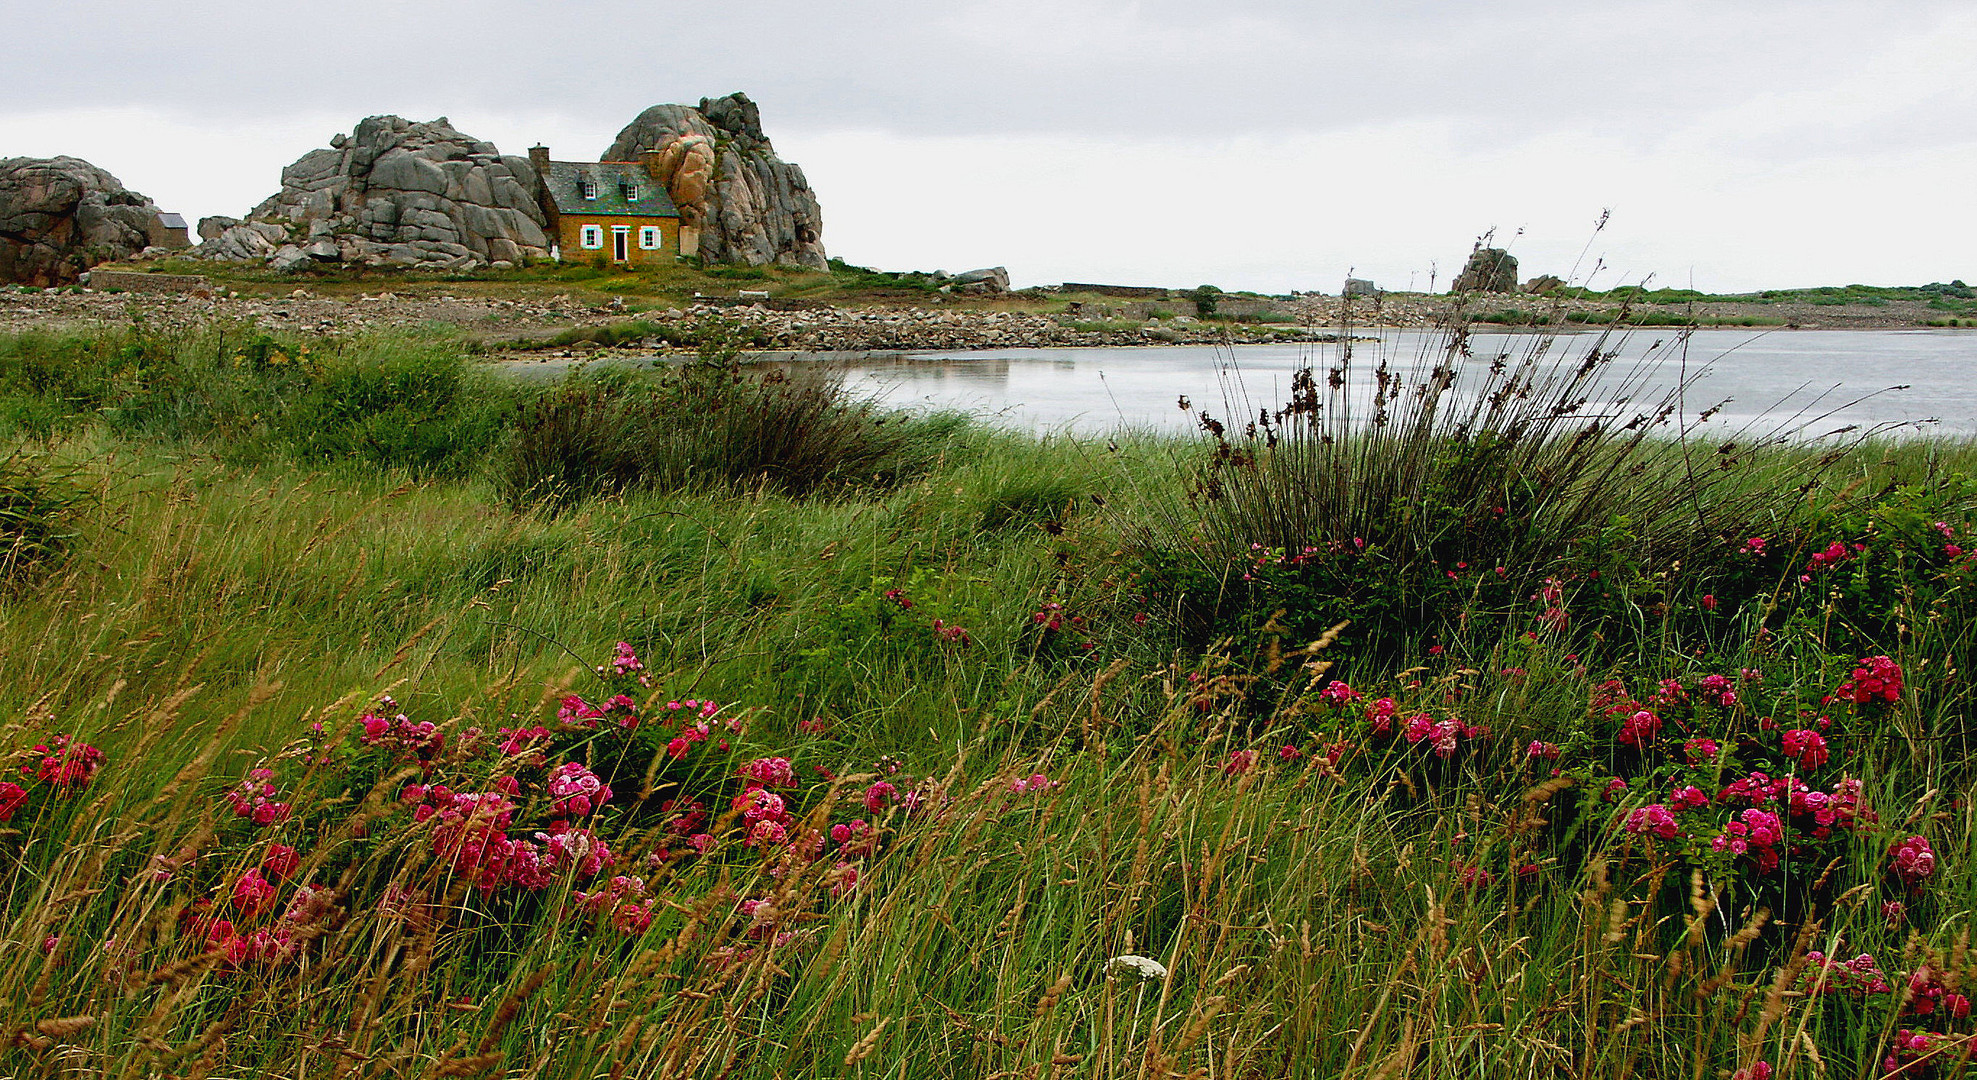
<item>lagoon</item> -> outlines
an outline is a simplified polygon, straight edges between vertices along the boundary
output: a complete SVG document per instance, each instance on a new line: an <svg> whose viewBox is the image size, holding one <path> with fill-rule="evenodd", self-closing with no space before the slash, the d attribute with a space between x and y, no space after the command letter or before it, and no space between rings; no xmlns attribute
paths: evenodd
<svg viewBox="0 0 1977 1080"><path fill-rule="evenodd" d="M1699 372L1683 409L1689 417L1727 401L1706 431L1729 430L1762 417L1765 427L1797 415L1809 436L1851 425L1886 427L1892 436L1977 437L1977 333L1951 330L1873 331L1697 330L1684 342L1675 330L1645 329L1619 334L1556 334L1547 347L1574 359L1594 348L1618 351L1616 370L1648 357L1656 385L1674 385L1687 372ZM1006 427L1094 435L1129 428L1175 431L1193 426L1193 415L1177 407L1180 396L1226 419L1283 402L1295 370L1308 365L1323 370L1339 362L1342 345L1273 345L1031 349L908 353L895 358L854 361L841 367L851 388L894 406L965 410ZM1403 371L1443 339L1427 331L1361 331L1369 338L1353 343L1352 378L1370 385L1372 369L1382 355ZM1501 352L1521 356L1538 334L1476 334L1467 367L1479 367Z"/></svg>

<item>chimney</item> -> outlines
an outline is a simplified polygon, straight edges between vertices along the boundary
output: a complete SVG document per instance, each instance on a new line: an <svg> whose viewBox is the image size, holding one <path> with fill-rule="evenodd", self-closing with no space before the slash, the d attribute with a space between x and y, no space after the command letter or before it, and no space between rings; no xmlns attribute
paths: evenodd
<svg viewBox="0 0 1977 1080"><path fill-rule="evenodd" d="M530 148L528 153L531 165L536 172L538 182L535 188L537 203L543 214L553 238L560 228L560 211L549 186L550 161L548 148L539 144Z"/></svg>

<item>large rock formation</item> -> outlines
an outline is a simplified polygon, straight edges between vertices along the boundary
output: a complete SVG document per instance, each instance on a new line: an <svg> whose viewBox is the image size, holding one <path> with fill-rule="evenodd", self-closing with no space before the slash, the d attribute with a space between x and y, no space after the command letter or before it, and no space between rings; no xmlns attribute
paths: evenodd
<svg viewBox="0 0 1977 1080"><path fill-rule="evenodd" d="M146 247L159 222L159 209L141 194L126 189L113 175L79 158L60 156L51 159L17 158L0 159L0 281L49 286L72 283L90 266L135 255Z"/></svg>
<svg viewBox="0 0 1977 1080"><path fill-rule="evenodd" d="M644 111L620 133L601 160L638 161L646 152L657 152L656 164L686 227L698 229L698 253L704 261L759 265L774 262L825 270L827 257L821 241L821 209L799 166L780 160L761 128L758 107L742 93L702 100L698 107L660 104Z"/></svg>
<svg viewBox="0 0 1977 1080"><path fill-rule="evenodd" d="M1464 268L1451 285L1453 292L1478 292L1515 293L1519 289L1517 260L1503 249L1478 245L1472 252Z"/></svg>
<svg viewBox="0 0 1977 1080"><path fill-rule="evenodd" d="M503 155L492 145L459 133L444 117L427 123L380 115L283 169L281 190L253 210L246 219L208 218L199 222L199 256L216 259L265 262L278 269L294 269L316 262L349 262L453 270L548 257L551 241L543 184L529 158ZM800 169L779 159L761 129L758 110L745 95L735 94L691 107L665 104L648 109L622 131L602 160L649 161L682 213L682 224L697 232L697 253L708 262L771 263L826 268L819 206Z"/></svg>
<svg viewBox="0 0 1977 1080"><path fill-rule="evenodd" d="M549 256L541 182L527 158L501 155L496 147L456 131L445 118L417 123L392 115L365 119L352 134L333 137L330 148L312 151L282 171L282 189L254 209L242 223L210 218L200 223L200 255L219 259L262 260L279 269L335 261L455 270Z"/></svg>

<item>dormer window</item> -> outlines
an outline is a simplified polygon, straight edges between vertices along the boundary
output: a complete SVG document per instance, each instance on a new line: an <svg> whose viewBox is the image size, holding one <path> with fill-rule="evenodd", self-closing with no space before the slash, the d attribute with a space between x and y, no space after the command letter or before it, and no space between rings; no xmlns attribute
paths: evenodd
<svg viewBox="0 0 1977 1080"><path fill-rule="evenodd" d="M636 202L641 198L641 192L640 185L634 181L625 185L625 197L627 201Z"/></svg>
<svg viewBox="0 0 1977 1080"><path fill-rule="evenodd" d="M594 180L588 177L580 177L578 181L579 195L586 200L593 200L597 198L597 186Z"/></svg>

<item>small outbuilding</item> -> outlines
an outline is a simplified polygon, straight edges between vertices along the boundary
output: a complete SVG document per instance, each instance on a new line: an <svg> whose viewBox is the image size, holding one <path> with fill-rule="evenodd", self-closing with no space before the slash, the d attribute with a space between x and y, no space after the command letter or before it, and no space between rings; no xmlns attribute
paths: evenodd
<svg viewBox="0 0 1977 1080"><path fill-rule="evenodd" d="M183 216L177 213L160 211L153 216L146 229L148 245L174 250L181 250L191 246L188 226Z"/></svg>
<svg viewBox="0 0 1977 1080"><path fill-rule="evenodd" d="M681 253L680 214L667 190L645 162L567 162L550 160L546 146L532 148L529 155L546 189L554 255L559 259L577 260L601 257L608 262L632 267L670 263Z"/></svg>

